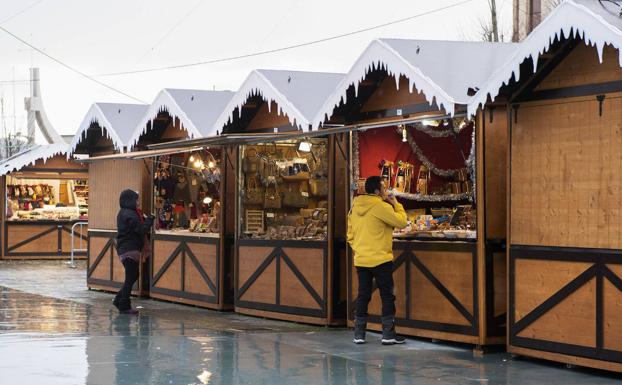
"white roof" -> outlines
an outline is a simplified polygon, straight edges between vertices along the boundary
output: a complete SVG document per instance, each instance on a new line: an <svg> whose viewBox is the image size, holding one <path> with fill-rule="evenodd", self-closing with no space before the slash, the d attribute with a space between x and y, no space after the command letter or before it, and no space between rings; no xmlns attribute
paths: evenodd
<svg viewBox="0 0 622 385"><path fill-rule="evenodd" d="M326 99L343 78L345 74L335 73L309 72L282 70L253 70L225 108L215 124L215 128L221 130L231 119L236 107L240 114L243 106L250 97L257 95L261 96L268 104L269 111L273 102L277 103L279 109L278 113L287 115L291 124L305 130L320 124L314 120Z"/></svg>
<svg viewBox="0 0 622 385"><path fill-rule="evenodd" d="M416 90L423 93L430 104L436 101L437 105L453 115L455 104L467 104L469 100L468 89L481 85L508 54L515 49L515 44L504 43L393 39L377 39L372 41L324 104L316 121L323 121L326 116L330 117L334 109L342 101L346 101L348 87L354 85L357 94L359 85L371 70L382 68L395 77L397 87L399 87L399 78L402 74L409 79L409 92Z"/></svg>
<svg viewBox="0 0 622 385"><path fill-rule="evenodd" d="M79 143L86 138L88 129L95 123L101 128L102 134L111 139L115 148L123 152L124 147L129 146L129 141L138 121L143 117L148 107L147 105L139 104L101 103L94 103L89 109L71 143L70 152L74 151Z"/></svg>
<svg viewBox="0 0 622 385"><path fill-rule="evenodd" d="M138 141L141 135L145 133L147 129L147 123L153 120L162 111L167 111L170 115L179 119L183 128L187 130L191 138L210 136L215 134L214 123L234 94L232 91L214 91L179 89L171 89L167 88L160 91L153 102L148 108L145 114L135 127L133 132L129 141L130 145L135 145Z"/></svg>
<svg viewBox="0 0 622 385"><path fill-rule="evenodd" d="M43 160L44 162L57 155L65 155L69 150L69 145L62 143L53 143L55 144L40 145L36 145L6 159L0 164L0 175L5 175L11 172L18 171L27 166L32 165L38 160Z"/></svg>
<svg viewBox="0 0 622 385"><path fill-rule="evenodd" d="M533 60L535 73L539 56L550 48L555 39L561 36L568 37L573 34L584 39L585 43L596 47L601 63L604 44L610 44L619 50L620 62L622 66L622 18L619 17L620 9L617 5L605 1L601 2L594 0L567 0L555 8L548 17L537 26L517 47L511 54L507 56L503 63L472 98L468 107L469 114L474 115L479 107L487 102L488 95L494 100L503 86L508 84L513 74L517 82L520 78L520 65L530 56Z"/></svg>

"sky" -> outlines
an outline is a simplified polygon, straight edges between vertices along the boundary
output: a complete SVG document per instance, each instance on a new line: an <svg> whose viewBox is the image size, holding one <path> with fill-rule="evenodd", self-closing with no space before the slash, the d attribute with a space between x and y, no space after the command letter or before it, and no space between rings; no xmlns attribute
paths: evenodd
<svg viewBox="0 0 622 385"><path fill-rule="evenodd" d="M119 76L98 76L107 73L199 62L299 44L370 27L458 3L465 0L313 0L213 1L195 0L0 0L0 26L68 65L146 103L150 103L161 88L236 90L253 69L284 69L310 71L346 72L371 41L376 38L401 38L455 40L479 40L480 25L490 14L488 0L474 0L459 6L415 19L354 35L300 48L216 64ZM23 101L29 92L27 80L30 66L39 67L43 101L48 117L60 134L74 134L93 102L137 103L136 101L99 85L34 51L0 30L0 109L0 122L9 132L14 129L26 131ZM507 41L511 34L511 0L496 0L501 30Z"/></svg>

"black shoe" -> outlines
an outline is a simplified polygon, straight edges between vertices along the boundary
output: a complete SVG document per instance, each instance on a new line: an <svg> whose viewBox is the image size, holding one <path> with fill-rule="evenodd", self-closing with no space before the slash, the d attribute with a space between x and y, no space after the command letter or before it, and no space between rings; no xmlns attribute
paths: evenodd
<svg viewBox="0 0 622 385"><path fill-rule="evenodd" d="M365 339L367 321L366 317L355 317L354 324L355 327L354 332L354 337L353 342L356 344L363 344L366 342Z"/></svg>
<svg viewBox="0 0 622 385"><path fill-rule="evenodd" d="M384 345L405 344L405 338L401 336L398 336L395 330L395 318L392 316L388 316L386 317L382 317L382 344Z"/></svg>
<svg viewBox="0 0 622 385"><path fill-rule="evenodd" d="M118 310L119 308L119 302L117 298L115 298L117 297L113 298L112 303Z"/></svg>

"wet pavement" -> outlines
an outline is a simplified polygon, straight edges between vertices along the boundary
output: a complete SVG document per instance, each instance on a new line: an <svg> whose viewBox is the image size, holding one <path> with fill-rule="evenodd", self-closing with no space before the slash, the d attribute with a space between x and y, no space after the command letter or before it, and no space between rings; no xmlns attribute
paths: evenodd
<svg viewBox="0 0 622 385"><path fill-rule="evenodd" d="M470 347L409 339L404 346L380 346L378 334L370 334L367 345L357 346L351 343L351 332L344 329L330 329L261 319L150 300L136 300L135 304L143 307L140 316L118 315L111 307L111 294L86 290L84 262L76 269L70 269L60 262L0 262L0 384L264 384L366 384L619 384L622 377L604 372L574 368L528 359L513 359L505 353L490 353L481 358L474 358Z"/></svg>

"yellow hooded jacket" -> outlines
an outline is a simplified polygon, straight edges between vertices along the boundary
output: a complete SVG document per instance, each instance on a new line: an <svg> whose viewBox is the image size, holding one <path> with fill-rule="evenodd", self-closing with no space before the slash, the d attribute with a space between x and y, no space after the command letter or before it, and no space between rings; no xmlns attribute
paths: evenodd
<svg viewBox="0 0 622 385"><path fill-rule="evenodd" d="M359 195L354 200L353 205L348 217L348 223L347 240L354 252L354 265L360 267L374 267L393 260L393 228L404 228L407 224L407 215L402 205L398 203L394 206L382 200L381 196L373 195Z"/></svg>

